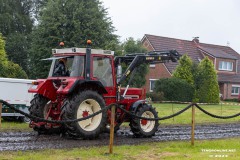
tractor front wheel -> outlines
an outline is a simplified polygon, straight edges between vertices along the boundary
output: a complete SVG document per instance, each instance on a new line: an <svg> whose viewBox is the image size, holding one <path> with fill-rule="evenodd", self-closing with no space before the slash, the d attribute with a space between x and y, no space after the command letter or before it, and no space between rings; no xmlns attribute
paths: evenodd
<svg viewBox="0 0 240 160"><path fill-rule="evenodd" d="M62 108L63 112L63 117L62 115L63 120L71 120L86 117L97 112L101 110L105 107L105 103L101 95L94 91L88 90L79 93L71 98L65 101ZM77 137L81 137L87 139L93 139L99 136L100 133L105 129L107 117L106 111L103 112L91 118L77 122L70 123L66 123L65 125L67 129L67 133L71 136Z"/></svg>
<svg viewBox="0 0 240 160"><path fill-rule="evenodd" d="M131 130L136 137L150 137L154 136L156 131L157 131L159 125L158 120L148 120L136 118L133 118L130 122L130 126ZM152 118L158 118L158 114L155 109L148 105L143 105L143 106L138 108L136 112L136 115L141 117Z"/></svg>

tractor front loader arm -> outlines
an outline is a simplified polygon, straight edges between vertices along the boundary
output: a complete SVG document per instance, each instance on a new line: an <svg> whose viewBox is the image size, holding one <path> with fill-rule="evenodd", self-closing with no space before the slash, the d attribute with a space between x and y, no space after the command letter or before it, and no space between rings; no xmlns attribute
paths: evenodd
<svg viewBox="0 0 240 160"><path fill-rule="evenodd" d="M128 54L124 56L120 56L115 58L115 66L117 66L121 64L119 63L124 63L129 64L129 66L126 70L124 74L122 75L118 81L118 85L120 85L130 74L133 70L141 64L145 63L147 64L151 64L164 63L170 61L175 62L180 58L180 54L175 50L170 50L168 51L154 51L147 53L149 54L140 53L132 54Z"/></svg>

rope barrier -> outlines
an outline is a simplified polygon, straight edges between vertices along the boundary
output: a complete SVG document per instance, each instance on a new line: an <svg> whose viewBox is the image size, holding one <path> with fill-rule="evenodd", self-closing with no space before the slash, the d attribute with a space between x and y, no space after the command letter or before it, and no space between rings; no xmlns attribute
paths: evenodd
<svg viewBox="0 0 240 160"><path fill-rule="evenodd" d="M181 114L187 110L192 107L192 104L189 105L183 109L171 115L159 118L149 118L138 116L134 114L133 114L130 112L126 110L121 107L117 107L122 110L123 110L123 111L131 116L135 117L136 118L142 119L155 121L158 120L163 120L172 118Z"/></svg>
<svg viewBox="0 0 240 160"><path fill-rule="evenodd" d="M234 114L235 115L225 116L219 116L211 113L207 111L202 108L197 104L192 104L194 105L201 111L206 114L214 118L223 119L228 119L240 116L240 113Z"/></svg>
<svg viewBox="0 0 240 160"><path fill-rule="evenodd" d="M196 104L209 105L233 105L240 106L240 103L225 103L222 102L218 103L198 103ZM193 102L189 102L175 101L153 101L149 100L153 103L170 103L185 104L190 104Z"/></svg>

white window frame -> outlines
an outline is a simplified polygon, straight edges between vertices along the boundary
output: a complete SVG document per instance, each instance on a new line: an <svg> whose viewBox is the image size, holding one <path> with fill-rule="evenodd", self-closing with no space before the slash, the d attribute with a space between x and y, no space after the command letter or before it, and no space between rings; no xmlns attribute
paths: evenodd
<svg viewBox="0 0 240 160"><path fill-rule="evenodd" d="M228 71L233 71L233 62L223 61L219 61L219 70Z"/></svg>
<svg viewBox="0 0 240 160"><path fill-rule="evenodd" d="M149 79L149 91L152 92L154 91L151 89L152 88L151 83L151 81L157 81L159 79Z"/></svg>
<svg viewBox="0 0 240 160"><path fill-rule="evenodd" d="M239 95L240 87L240 85L232 85L231 94L232 95ZM233 93L233 88L238 88L238 93L234 92Z"/></svg>

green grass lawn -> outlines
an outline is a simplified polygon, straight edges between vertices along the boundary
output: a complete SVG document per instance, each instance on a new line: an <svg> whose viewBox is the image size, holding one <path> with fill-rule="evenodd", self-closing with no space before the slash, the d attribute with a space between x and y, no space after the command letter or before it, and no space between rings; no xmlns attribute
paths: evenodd
<svg viewBox="0 0 240 160"><path fill-rule="evenodd" d="M211 113L214 114L222 116L227 116L235 114L240 112L240 105L220 105L222 104L214 105L204 105L200 104L199 106ZM162 117L170 115L179 111L189 105L187 104L180 104L162 103L153 104L153 106L157 109L159 117ZM223 123L236 122L240 122L240 117L238 117L230 119L219 119L213 118L207 115L196 108L195 111L196 111L195 118L196 123L202 123L200 124L211 123ZM161 124L191 124L192 110L190 107L190 109L180 115L170 119L166 120L160 121Z"/></svg>
<svg viewBox="0 0 240 160"><path fill-rule="evenodd" d="M2 120L2 124L0 129L0 133L2 131L10 131L23 130L27 131L28 130L33 130L29 128L29 124L28 123L20 122L10 122Z"/></svg>
<svg viewBox="0 0 240 160"><path fill-rule="evenodd" d="M98 147L79 148L71 149L52 149L36 151L8 151L0 152L0 159L3 160L43 160L41 159L48 160L109 160L107 159L116 160L157 160L162 159L177 160L182 159L193 160L222 159L235 160L239 159L240 155L240 148L239 144L240 138L234 138L230 139L212 140L207 140L195 141L195 146L191 146L190 141L179 141L163 142L147 143L139 145L130 145L114 146L113 150L114 154L111 155L107 154L109 150L108 146Z"/></svg>

